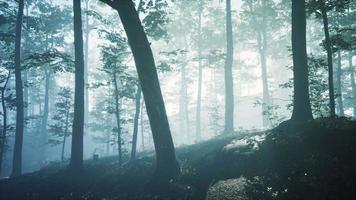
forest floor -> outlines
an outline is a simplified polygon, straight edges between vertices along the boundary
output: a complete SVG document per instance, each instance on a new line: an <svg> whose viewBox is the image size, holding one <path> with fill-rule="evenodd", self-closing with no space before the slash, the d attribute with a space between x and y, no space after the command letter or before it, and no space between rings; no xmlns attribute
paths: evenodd
<svg viewBox="0 0 356 200"><path fill-rule="evenodd" d="M243 199L331 199L356 199L356 122L343 118L338 120L320 119L301 124L285 122L275 129L264 132L252 133L237 133L233 135L217 137L208 141L189 146L177 148L176 153L182 169L182 175L178 178L163 186L149 187L150 179L154 169L154 157L152 153L141 155L139 159L119 166L116 157L109 157L85 162L85 170L80 178L69 173L63 165L55 165L43 170L12 179L5 179L0 181L0 199L9 200L14 199L19 200L24 199L28 200L85 199L89 200L100 199L112 200L121 199L125 200L134 199Z"/></svg>

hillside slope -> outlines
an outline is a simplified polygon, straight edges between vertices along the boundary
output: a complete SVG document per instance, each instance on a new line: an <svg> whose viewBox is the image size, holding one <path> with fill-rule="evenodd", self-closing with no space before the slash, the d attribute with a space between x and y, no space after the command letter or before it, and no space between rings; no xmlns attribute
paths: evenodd
<svg viewBox="0 0 356 200"><path fill-rule="evenodd" d="M29 174L14 179L0 180L0 199L30 199L156 199L205 199L208 191L208 199L336 199L356 199L356 127L356 122L345 119L340 119L333 121L326 119L320 119L303 124L283 123L275 129L266 132L237 134L214 139L194 145L183 147L177 149L177 156L181 164L182 176L163 186L153 186L149 184L154 167L154 157L149 155L143 156L139 159L119 167L116 157L102 158L96 161L86 161L85 170L81 178L76 179L62 166L53 166L45 170ZM228 196L228 192L236 195ZM227 182L221 181L227 179L231 180ZM241 192L241 197L235 196ZM217 192L215 185L219 188Z"/></svg>

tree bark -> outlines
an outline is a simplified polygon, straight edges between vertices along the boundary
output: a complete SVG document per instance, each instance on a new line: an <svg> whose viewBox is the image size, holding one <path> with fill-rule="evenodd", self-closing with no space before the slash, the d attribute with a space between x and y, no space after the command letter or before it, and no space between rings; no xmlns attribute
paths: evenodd
<svg viewBox="0 0 356 200"><path fill-rule="evenodd" d="M134 160L136 158L137 144L138 127L138 123L140 114L141 97L141 93L142 91L140 86L138 86L136 93L135 101L136 107L136 109L134 119L133 140L132 138L131 160Z"/></svg>
<svg viewBox="0 0 356 200"><path fill-rule="evenodd" d="M71 152L70 169L77 171L82 171L83 165L83 140L84 118L84 92L85 88L84 83L84 66L83 43L82 23L81 14L81 1L77 0L73 0L74 24L74 34L75 56L75 86L74 109L74 116L72 132L72 141Z"/></svg>
<svg viewBox="0 0 356 200"><path fill-rule="evenodd" d="M309 93L308 68L307 60L306 43L306 19L305 0L292 0L292 44L293 60L294 90L293 107L292 120L298 122L302 122L310 120L313 118L311 109Z"/></svg>
<svg viewBox="0 0 356 200"><path fill-rule="evenodd" d="M234 130L234 104L233 83L233 76L232 72L233 58L233 35L232 26L231 5L231 0L226 0L226 27L227 47L227 51L225 67L225 123L224 132L225 134L232 133Z"/></svg>
<svg viewBox="0 0 356 200"><path fill-rule="evenodd" d="M15 77L16 99L16 123L15 140L13 160L13 164L12 168L11 177L15 177L21 175L22 171L22 150L23 142L24 120L24 112L23 93L23 89L21 73L21 40L22 26L24 7L24 0L18 0L19 5L16 24L15 41Z"/></svg>
<svg viewBox="0 0 356 200"><path fill-rule="evenodd" d="M338 109L338 113L340 116L344 116L345 115L344 112L343 100L342 89L342 79L341 81L342 74L341 61L342 59L340 49L337 53L338 57L337 59L338 63L337 68L337 94L338 98L337 99Z"/></svg>
<svg viewBox="0 0 356 200"><path fill-rule="evenodd" d="M150 123L156 152L156 169L154 177L156 181L168 181L172 178L180 174L180 170L179 165L176 159L174 146L169 126L163 98L161 91L157 72L153 55L151 48L132 0L118 0L114 1L106 0L101 0L111 6L118 11L120 17L124 27L134 58L144 97L146 108Z"/></svg>
<svg viewBox="0 0 356 200"><path fill-rule="evenodd" d="M5 94L8 82L10 78L10 70L9 73L3 86L2 88L1 86L1 102L3 114L2 112L3 121L3 125L2 123L3 128L2 133L0 140L1 144L0 142L0 178L2 174L2 167L3 159L5 151L5 147L7 136L7 109L6 105Z"/></svg>
<svg viewBox="0 0 356 200"><path fill-rule="evenodd" d="M324 2L321 1L321 11L323 19L324 32L325 36L325 46L327 53L328 71L329 95L330 118L335 118L335 97L333 77L333 67L332 52L330 39L329 30L329 26L327 12L325 6L326 6Z"/></svg>

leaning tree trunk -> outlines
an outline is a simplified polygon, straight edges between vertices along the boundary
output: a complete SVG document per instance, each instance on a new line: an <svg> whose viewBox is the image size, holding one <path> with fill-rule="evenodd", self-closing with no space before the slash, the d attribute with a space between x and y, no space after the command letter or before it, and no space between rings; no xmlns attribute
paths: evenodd
<svg viewBox="0 0 356 200"><path fill-rule="evenodd" d="M323 19L324 30L325 38L325 46L327 53L328 73L329 93L329 98L330 116L331 118L335 118L335 98L334 91L333 72L333 67L332 52L330 39L329 30L329 26L327 12L325 6L326 6L323 2L321 6L321 11Z"/></svg>
<svg viewBox="0 0 356 200"><path fill-rule="evenodd" d="M74 116L72 132L72 141L71 152L70 169L77 171L81 171L83 167L83 140L84 118L84 92L85 88L84 83L84 70L83 39L82 30L81 7L81 1L77 0L73 0L74 24L74 34L75 56L75 86L74 109Z"/></svg>
<svg viewBox="0 0 356 200"><path fill-rule="evenodd" d="M2 170L2 166L5 149L5 147L7 136L7 109L6 105L5 94L8 82L10 78L10 71L3 86L1 89L1 100L2 110L3 122L2 126L3 126L2 134L0 140L1 144L0 142L0 176L1 178Z"/></svg>
<svg viewBox="0 0 356 200"><path fill-rule="evenodd" d="M165 107L163 98L160 87L158 76L152 51L138 15L136 11L132 0L117 0L113 1L109 0L101 0L118 11L120 17L124 27L134 58L144 97L146 108L150 123L156 152L156 163L155 180L160 181L167 181L181 173L180 172L179 164L176 159L174 146L171 134Z"/></svg>
<svg viewBox="0 0 356 200"><path fill-rule="evenodd" d="M234 104L233 83L232 67L233 63L233 35L232 26L231 5L231 0L226 0L226 27L227 47L227 51L225 67L225 124L224 133L232 133L234 130L233 124L234 120Z"/></svg>
<svg viewBox="0 0 356 200"><path fill-rule="evenodd" d="M350 79L351 83L353 104L352 103L353 107L353 117L356 118L356 90L355 73L355 69L354 69L352 57L353 57L352 51L350 51L348 57L350 72Z"/></svg>
<svg viewBox="0 0 356 200"><path fill-rule="evenodd" d="M341 54L340 49L337 53L338 57L337 59L338 63L337 68L337 93L338 97L337 99L338 109L338 113L340 116L344 116L343 96L342 93L342 83L341 76L342 78L341 59Z"/></svg>
<svg viewBox="0 0 356 200"><path fill-rule="evenodd" d="M201 109L202 89L202 77L203 73L202 64L202 57L201 59L202 51L201 45L202 43L202 28L201 30L202 22L202 4L200 0L199 3L199 7L198 32L198 86L197 101L196 120L196 135L195 139L197 143L201 138Z"/></svg>
<svg viewBox="0 0 356 200"><path fill-rule="evenodd" d="M313 118L311 108L309 93L308 70L307 58L306 45L306 19L305 0L292 0L292 42L293 64L293 72L294 78L293 82L294 86L294 91L292 121L302 122L310 120Z"/></svg>
<svg viewBox="0 0 356 200"><path fill-rule="evenodd" d="M141 97L141 93L142 91L140 86L138 86L136 93L135 100L136 108L134 119L133 140L132 138L131 158L131 160L134 160L136 158L137 144L138 128L138 124L140 113Z"/></svg>
<svg viewBox="0 0 356 200"><path fill-rule="evenodd" d="M16 24L15 47L15 77L16 99L16 120L15 143L14 148L13 163L11 177L15 177L21 175L22 171L22 150L23 142L24 120L24 113L23 92L23 88L21 74L21 52L20 54L21 48L21 41L22 25L24 5L24 0L18 0L19 5Z"/></svg>

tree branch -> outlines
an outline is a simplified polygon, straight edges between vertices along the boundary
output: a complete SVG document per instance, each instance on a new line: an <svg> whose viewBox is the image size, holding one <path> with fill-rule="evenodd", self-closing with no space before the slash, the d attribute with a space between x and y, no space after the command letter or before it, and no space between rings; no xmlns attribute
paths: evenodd
<svg viewBox="0 0 356 200"><path fill-rule="evenodd" d="M115 0L98 0L108 5L114 9L117 9L117 1Z"/></svg>

